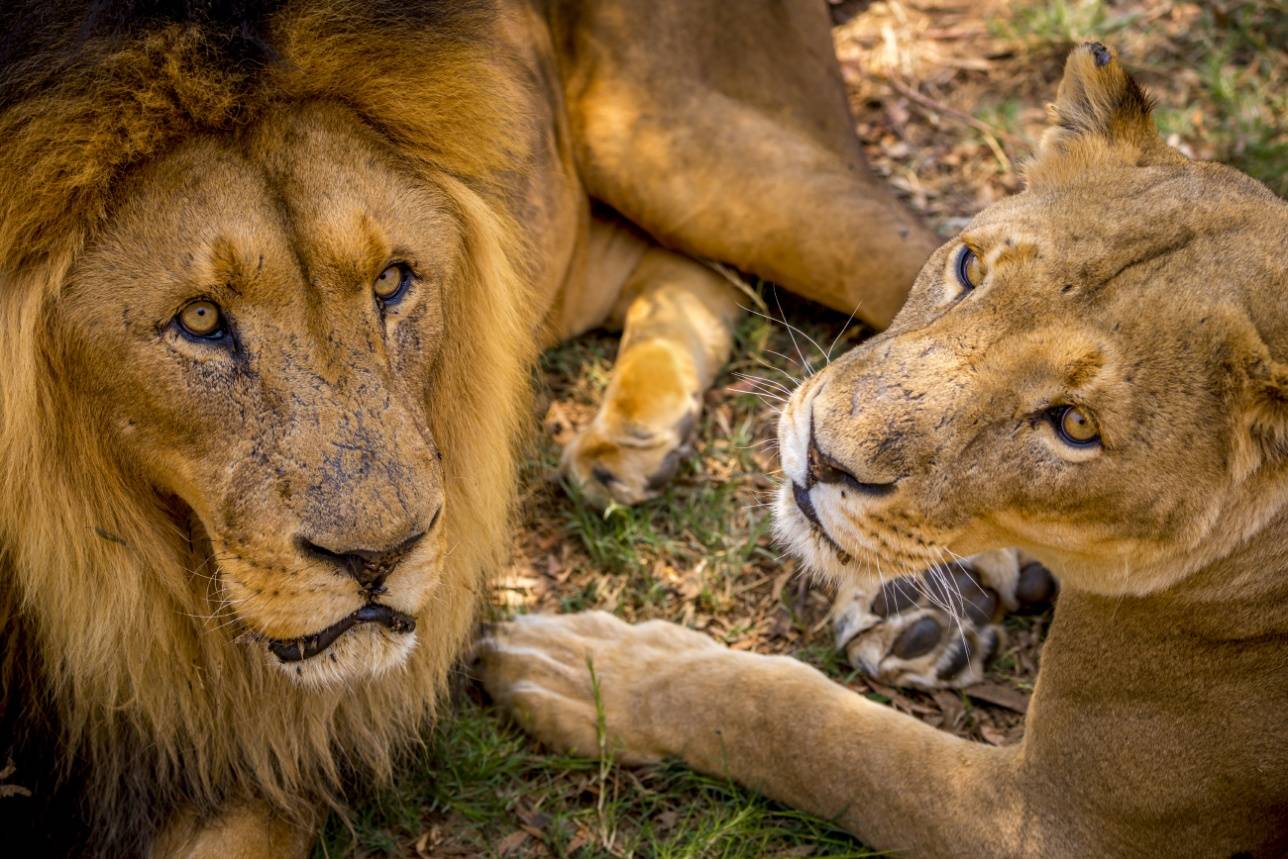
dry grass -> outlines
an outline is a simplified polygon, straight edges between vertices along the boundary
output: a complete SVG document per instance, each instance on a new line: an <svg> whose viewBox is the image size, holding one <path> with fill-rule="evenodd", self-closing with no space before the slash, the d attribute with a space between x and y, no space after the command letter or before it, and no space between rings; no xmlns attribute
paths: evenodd
<svg viewBox="0 0 1288 859"><path fill-rule="evenodd" d="M603 516L578 503L554 478L560 440L591 416L612 366L615 337L596 333L547 353L538 375L541 433L526 469L512 564L495 589L493 612L609 609L628 619L666 618L704 631L736 648L797 655L866 695L957 734L992 743L1014 743L1023 729L1015 706L1030 690L1049 614L1008 619L1009 644L991 666L988 683L969 694L898 691L856 677L834 654L826 621L831 595L810 585L771 542L766 501L773 480L775 400L758 396L744 375L767 377L790 387L833 341L835 356L868 334L837 316L763 287L768 304L825 348L817 349L782 326L753 316L740 329L736 358L707 396L696 456L661 499L634 509L616 509ZM864 3L842 0L837 11L851 17L834 32L860 135L873 165L946 236L957 230L971 214L1021 187L1019 166L1032 153L1068 47L1086 37L1111 42L1159 99L1158 120L1170 142L1191 156L1228 161L1288 193L1288 54L1288 9L1283 2L1180 3L1094 0L915 0ZM465 689L456 718L432 737L422 766L411 768L396 790L363 801L353 832L332 821L326 854L453 856L865 856L862 847L831 827L675 765L637 772L601 768L597 762L545 755Z"/></svg>

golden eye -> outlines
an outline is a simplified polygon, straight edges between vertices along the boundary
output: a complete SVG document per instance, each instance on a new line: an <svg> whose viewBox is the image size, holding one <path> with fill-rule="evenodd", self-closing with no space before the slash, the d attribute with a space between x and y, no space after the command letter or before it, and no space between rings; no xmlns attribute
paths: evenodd
<svg viewBox="0 0 1288 859"><path fill-rule="evenodd" d="M373 292L380 301L386 305L395 303L402 298L411 280L410 271L405 265L395 264L389 266L378 275L373 284Z"/></svg>
<svg viewBox="0 0 1288 859"><path fill-rule="evenodd" d="M190 336L205 339L217 339L225 333L225 321L221 310L218 305L208 299L200 299L188 303L179 312L176 319L181 329Z"/></svg>
<svg viewBox="0 0 1288 859"><path fill-rule="evenodd" d="M979 286L983 281L985 274L984 264L975 252L968 246L963 246L958 255L956 265L956 273L959 283L964 290L971 290Z"/></svg>
<svg viewBox="0 0 1288 859"><path fill-rule="evenodd" d="M1099 428L1093 416L1078 406L1065 406L1059 408L1054 415L1056 428L1062 440L1073 446L1085 447L1100 443Z"/></svg>

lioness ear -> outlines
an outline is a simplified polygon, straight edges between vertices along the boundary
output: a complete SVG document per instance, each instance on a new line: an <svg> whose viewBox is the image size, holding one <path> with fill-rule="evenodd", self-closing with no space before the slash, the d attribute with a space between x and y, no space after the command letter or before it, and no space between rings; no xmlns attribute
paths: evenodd
<svg viewBox="0 0 1288 859"><path fill-rule="evenodd" d="M1106 165L1136 166L1183 161L1184 157L1166 145L1159 135L1151 115L1153 101L1138 85L1111 50L1098 42L1089 42L1075 48L1068 57L1055 102L1047 107L1051 125L1041 139L1037 158L1025 172L1030 184L1055 181Z"/></svg>

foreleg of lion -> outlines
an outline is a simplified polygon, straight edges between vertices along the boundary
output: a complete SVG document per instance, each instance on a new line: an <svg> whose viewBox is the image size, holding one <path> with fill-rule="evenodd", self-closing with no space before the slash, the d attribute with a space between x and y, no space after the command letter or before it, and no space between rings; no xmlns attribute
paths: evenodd
<svg viewBox="0 0 1288 859"><path fill-rule="evenodd" d="M728 358L732 347L733 329L740 312L740 294L724 277L699 262L653 245L642 256L628 278L610 320L624 327L617 362L594 422L565 446L563 468L593 502L633 504L655 495L674 474L689 448L689 440L702 408L702 396Z"/></svg>
<svg viewBox="0 0 1288 859"><path fill-rule="evenodd" d="M314 827L301 827L284 820L269 811L242 803L233 807L213 818L202 819L191 813L182 813L172 820L153 844L152 855L158 859L304 859L309 856L318 834Z"/></svg>
<svg viewBox="0 0 1288 859"><path fill-rule="evenodd" d="M523 617L495 628L479 647L479 669L490 694L547 745L588 755L611 754L624 763L642 763L678 756L694 768L743 783L785 803L837 822L874 848L907 850L914 856L1078 856L1085 829L1077 825L1075 808L1066 808L1060 821L1043 802L1051 793L1034 784L1019 747L997 748L959 739L852 693L796 659L734 652L689 629L658 621L631 626L601 611L580 615Z"/></svg>

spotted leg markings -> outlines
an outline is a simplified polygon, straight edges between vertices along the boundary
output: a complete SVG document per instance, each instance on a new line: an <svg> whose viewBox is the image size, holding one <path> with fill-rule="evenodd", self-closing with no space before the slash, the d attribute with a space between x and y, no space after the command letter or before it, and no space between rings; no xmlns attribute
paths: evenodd
<svg viewBox="0 0 1288 859"><path fill-rule="evenodd" d="M833 627L837 647L857 671L884 684L928 689L964 687L982 680L988 661L1004 644L1003 618L1006 613L1046 604L1055 596L1056 583L1045 567L1013 550L997 550L916 575L882 581L858 580L842 586L833 608Z"/></svg>

